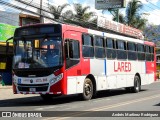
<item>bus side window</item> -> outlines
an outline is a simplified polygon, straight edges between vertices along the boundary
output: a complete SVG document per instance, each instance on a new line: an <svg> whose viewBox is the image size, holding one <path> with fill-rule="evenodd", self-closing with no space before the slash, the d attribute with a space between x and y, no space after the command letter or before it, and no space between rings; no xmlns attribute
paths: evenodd
<svg viewBox="0 0 160 120"><path fill-rule="evenodd" d="M138 60L145 60L145 54L144 49L144 45L140 44L137 44L137 48L138 56Z"/></svg>
<svg viewBox="0 0 160 120"><path fill-rule="evenodd" d="M65 49L66 63L66 69L67 69L79 63L80 59L80 52L79 45L79 41L75 40L66 40L65 43Z"/></svg>
<svg viewBox="0 0 160 120"><path fill-rule="evenodd" d="M93 41L93 37L87 34L83 34L82 37L82 42L83 44L82 49L82 53L83 57L88 58L93 58L94 56L94 52Z"/></svg>
<svg viewBox="0 0 160 120"><path fill-rule="evenodd" d="M95 45L95 57L98 58L105 58L105 54L104 43L104 38L97 36L95 36L95 41L94 39Z"/></svg>
<svg viewBox="0 0 160 120"><path fill-rule="evenodd" d="M107 56L106 54L107 58L114 59L116 58L116 54L115 41L114 40L110 38L106 38L105 43L106 41L106 52Z"/></svg>
<svg viewBox="0 0 160 120"><path fill-rule="evenodd" d="M151 51L151 61L154 61L154 47L152 46L150 46L150 51L151 49L150 53Z"/></svg>
<svg viewBox="0 0 160 120"><path fill-rule="evenodd" d="M128 42L127 44L128 52L128 59L131 60L137 60L137 55L136 48L136 44L132 42Z"/></svg>
<svg viewBox="0 0 160 120"><path fill-rule="evenodd" d="M127 58L126 44L126 42L121 40L117 40L117 59L122 59L126 60Z"/></svg>
<svg viewBox="0 0 160 120"><path fill-rule="evenodd" d="M74 40L70 40L69 43L69 54L70 56L69 57L73 59L79 59L80 57L79 43L78 41Z"/></svg>
<svg viewBox="0 0 160 120"><path fill-rule="evenodd" d="M67 60L69 57L69 53L68 44L68 40L65 40L64 46L65 52L65 56Z"/></svg>
<svg viewBox="0 0 160 120"><path fill-rule="evenodd" d="M145 49L146 61L152 61L152 60L151 47L149 46L145 46Z"/></svg>

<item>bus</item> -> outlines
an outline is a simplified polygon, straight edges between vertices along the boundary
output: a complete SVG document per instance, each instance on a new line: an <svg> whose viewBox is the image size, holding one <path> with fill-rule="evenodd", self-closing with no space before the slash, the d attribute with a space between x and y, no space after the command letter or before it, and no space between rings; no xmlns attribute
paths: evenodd
<svg viewBox="0 0 160 120"><path fill-rule="evenodd" d="M2 83L5 85L12 85L12 63L13 59L12 61L13 55L13 40L11 40L9 45L8 48L8 52L6 53L7 44L6 43L7 38L13 37L15 29L18 27L14 26L8 24L0 23L0 72L1 78L3 81Z"/></svg>
<svg viewBox="0 0 160 120"><path fill-rule="evenodd" d="M14 45L13 68L13 90L14 94L39 94L44 99L49 99L54 96L65 95L77 94L81 96L84 100L89 100L96 95L98 91L122 88L136 93L140 91L142 85L146 85L154 82L156 74L155 45L154 43L138 39L110 33L90 29L78 26L65 24L53 24L41 24L25 26L16 29L13 40Z"/></svg>

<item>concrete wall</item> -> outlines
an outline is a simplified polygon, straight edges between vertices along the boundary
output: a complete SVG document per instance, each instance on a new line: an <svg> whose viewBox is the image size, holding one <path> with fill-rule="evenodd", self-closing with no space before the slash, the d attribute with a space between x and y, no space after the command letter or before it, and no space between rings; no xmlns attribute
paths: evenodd
<svg viewBox="0 0 160 120"><path fill-rule="evenodd" d="M0 11L0 23L11 24L9 25L19 26L19 13L13 13L4 11Z"/></svg>

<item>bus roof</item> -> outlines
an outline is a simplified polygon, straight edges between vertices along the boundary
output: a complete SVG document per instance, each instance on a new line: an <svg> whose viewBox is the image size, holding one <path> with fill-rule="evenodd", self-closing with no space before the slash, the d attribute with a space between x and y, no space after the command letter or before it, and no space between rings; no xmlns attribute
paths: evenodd
<svg viewBox="0 0 160 120"><path fill-rule="evenodd" d="M144 40L137 39L123 36L109 33L103 32L98 31L89 29L88 33L100 36L102 36L115 39L123 40L133 42L140 43L144 43Z"/></svg>

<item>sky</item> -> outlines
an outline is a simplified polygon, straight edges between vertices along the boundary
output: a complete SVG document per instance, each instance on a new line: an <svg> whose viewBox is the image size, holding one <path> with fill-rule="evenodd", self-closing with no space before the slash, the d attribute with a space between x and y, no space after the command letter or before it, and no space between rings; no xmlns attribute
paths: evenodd
<svg viewBox="0 0 160 120"><path fill-rule="evenodd" d="M160 0L138 0L142 2L143 6L142 10L138 11L141 13L142 13L144 18L148 19L149 24L158 25L160 25ZM41 0L43 1L43 5L46 6L47 6L48 2L51 4L56 5L61 5L65 3L69 3L71 6L70 5L68 9L72 9L73 11L73 6L72 8L73 3L79 3L83 5L84 6L90 6L90 11L94 11L100 16L104 16L111 20L113 16L106 10L102 15L102 11L103 10L96 10L95 7L95 0ZM24 11L19 11L13 10L10 8L8 8L0 4L0 10L4 11L15 12L22 12ZM4 0L2 1L6 1L11 3L17 5L17 2L14 0ZM125 15L125 8L121 8L120 10L120 14L121 13ZM34 3L40 4L40 0L33 0L33 2ZM29 7L25 5L26 6L22 5L25 7L29 9ZM127 4L130 0L126 0ZM25 0L28 1L32 1L32 0Z"/></svg>

